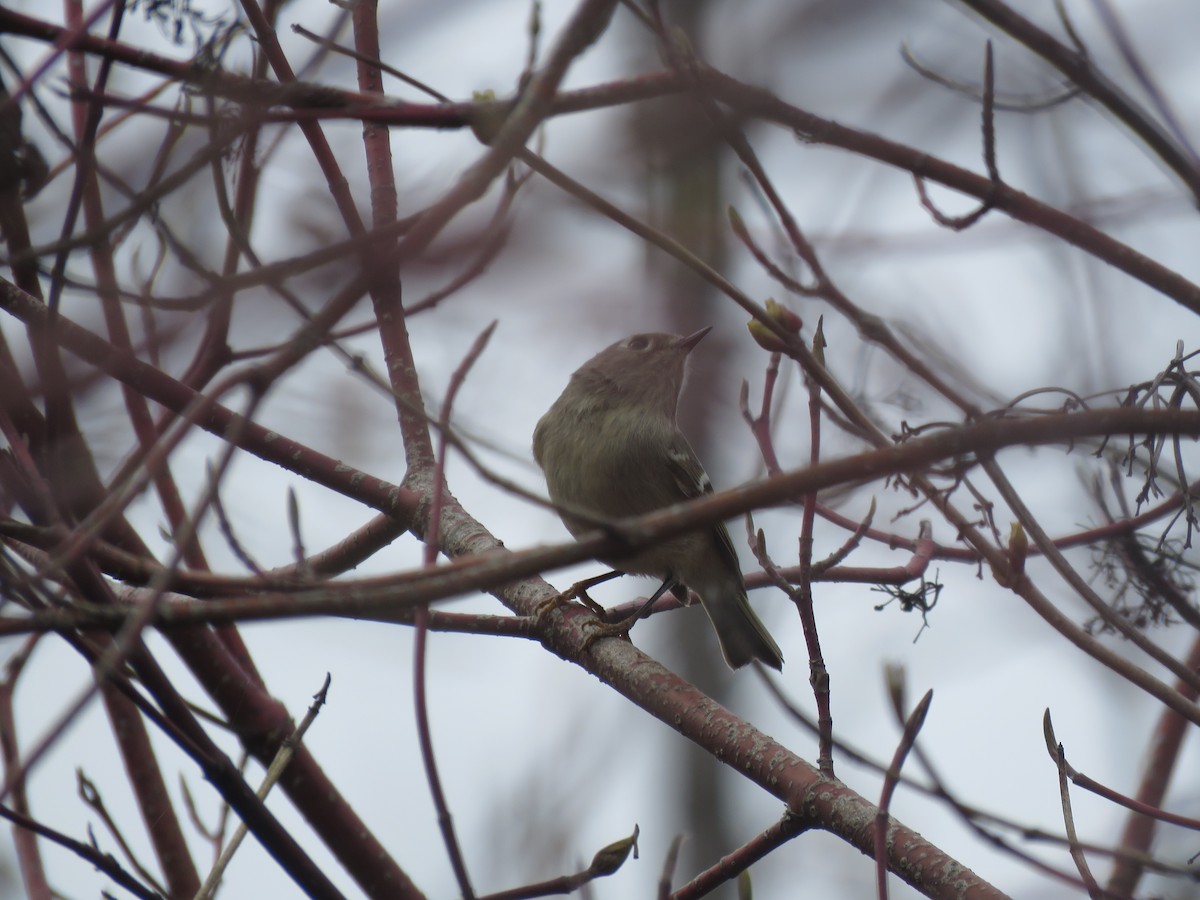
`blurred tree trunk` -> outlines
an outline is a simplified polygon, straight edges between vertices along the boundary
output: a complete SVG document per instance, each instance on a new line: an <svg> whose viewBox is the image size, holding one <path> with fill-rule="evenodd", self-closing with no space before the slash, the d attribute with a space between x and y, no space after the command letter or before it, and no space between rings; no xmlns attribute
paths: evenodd
<svg viewBox="0 0 1200 900"><path fill-rule="evenodd" d="M721 211L726 203L721 164L729 151L699 103L669 98L636 105L632 120L634 158L644 161L643 176L651 224L676 240L721 272L728 257ZM727 782L718 762L689 745L671 771L676 799L671 803L685 818L677 825L687 837L676 873L677 885L736 847L749 835L738 836L729 829ZM712 398L736 389L737 374L729 363L732 336L719 328L705 339L681 400L680 419L689 438L712 475L719 480L723 454L717 420L712 414ZM657 250L648 247L646 289L666 314L663 329L686 334L717 321L722 300L704 280ZM698 611L675 618L669 642L682 675L722 703L731 683L707 619ZM708 11L707 2L670 2L662 5L666 19L681 28L703 55L700 27ZM659 49L645 45L645 29L638 29L640 53L657 54ZM743 543L735 533L735 547Z"/></svg>

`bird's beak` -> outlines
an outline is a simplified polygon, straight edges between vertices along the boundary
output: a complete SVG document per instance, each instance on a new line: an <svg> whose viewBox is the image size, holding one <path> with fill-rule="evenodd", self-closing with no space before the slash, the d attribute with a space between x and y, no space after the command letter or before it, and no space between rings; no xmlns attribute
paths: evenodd
<svg viewBox="0 0 1200 900"><path fill-rule="evenodd" d="M708 326L688 336L683 338L678 342L677 346L689 353L711 330L713 326Z"/></svg>

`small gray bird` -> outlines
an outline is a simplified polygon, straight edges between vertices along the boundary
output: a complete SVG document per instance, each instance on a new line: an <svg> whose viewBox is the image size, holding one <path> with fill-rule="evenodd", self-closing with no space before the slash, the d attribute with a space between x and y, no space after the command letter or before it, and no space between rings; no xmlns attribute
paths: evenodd
<svg viewBox="0 0 1200 900"><path fill-rule="evenodd" d="M545 475L551 499L557 504L613 519L640 515L713 492L707 474L677 425L676 413L690 352L709 331L708 327L686 337L659 333L633 335L608 347L578 368L564 391L535 427L533 453ZM780 650L749 605L736 553L725 525L717 523L632 554L601 561L624 573L655 576L664 580L662 590L682 584L697 594L715 629L725 660L735 670L755 659L778 670L783 666ZM577 537L596 528L564 511L560 514L568 530Z"/></svg>

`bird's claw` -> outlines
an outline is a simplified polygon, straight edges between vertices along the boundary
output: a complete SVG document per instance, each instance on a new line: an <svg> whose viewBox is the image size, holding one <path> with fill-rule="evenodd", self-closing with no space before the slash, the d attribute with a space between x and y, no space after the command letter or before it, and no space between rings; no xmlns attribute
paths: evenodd
<svg viewBox="0 0 1200 900"><path fill-rule="evenodd" d="M539 618L572 601L577 600L599 618L603 619L606 614L605 608L590 597L587 592L588 582L577 582L569 588L550 597L538 604L535 610L535 618Z"/></svg>
<svg viewBox="0 0 1200 900"><path fill-rule="evenodd" d="M598 641L605 638L620 637L630 641L629 632L641 616L636 614L614 623L598 622L588 622L583 625L590 631L584 638L582 649L586 653Z"/></svg>
<svg viewBox="0 0 1200 900"><path fill-rule="evenodd" d="M573 585L562 596L568 599L576 599L598 617L602 619L606 616L606 609L600 604L592 599L587 593L586 586L582 581Z"/></svg>

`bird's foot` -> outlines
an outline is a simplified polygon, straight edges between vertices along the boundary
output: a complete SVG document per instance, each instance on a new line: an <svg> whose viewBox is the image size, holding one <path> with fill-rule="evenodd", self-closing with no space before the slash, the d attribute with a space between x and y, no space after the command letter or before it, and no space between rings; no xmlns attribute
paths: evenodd
<svg viewBox="0 0 1200 900"><path fill-rule="evenodd" d="M606 611L604 607L592 599L587 593L587 588L591 586L591 582L586 580L574 584L566 590L556 594L539 603L534 612L534 619L540 619L573 600L577 600L599 618L604 619L606 615Z"/></svg>
<svg viewBox="0 0 1200 900"><path fill-rule="evenodd" d="M597 641L607 638L623 638L629 641L629 633L633 626L641 617L641 610L639 612L619 621L610 623L601 621L597 622L588 622L583 625L589 631L585 637L582 649L587 653Z"/></svg>

